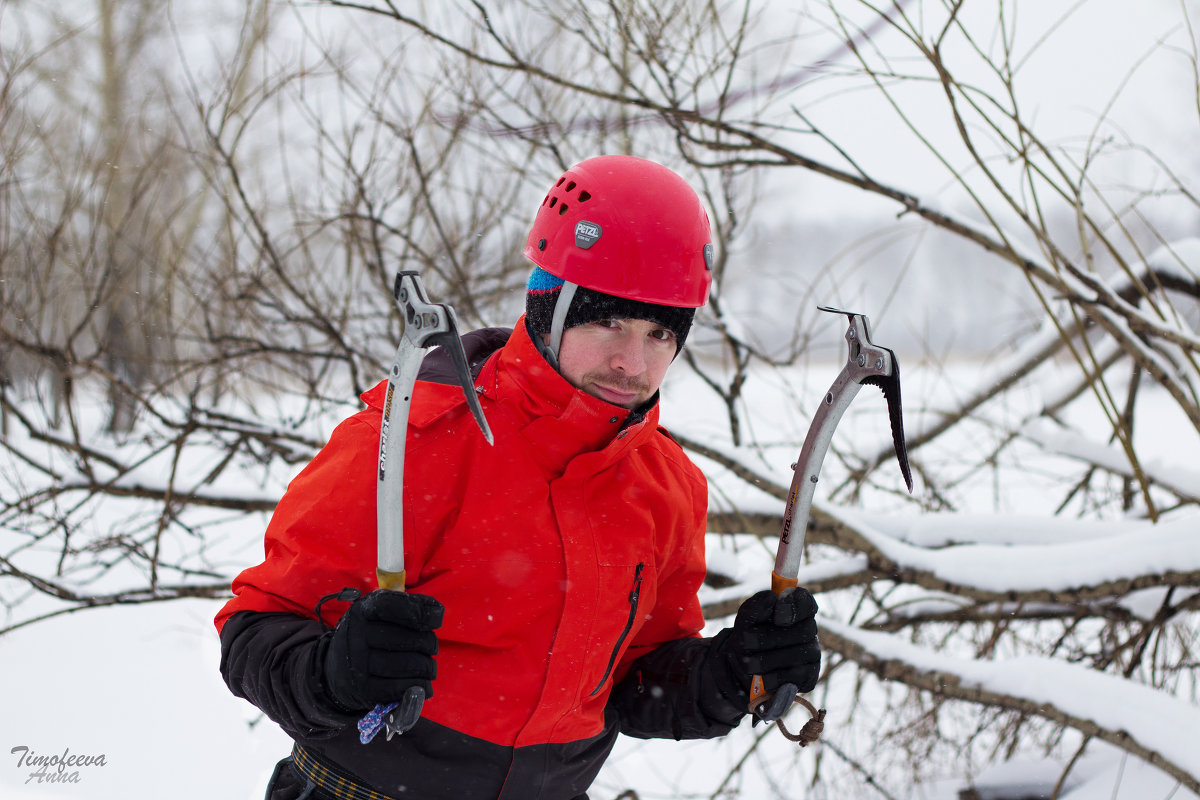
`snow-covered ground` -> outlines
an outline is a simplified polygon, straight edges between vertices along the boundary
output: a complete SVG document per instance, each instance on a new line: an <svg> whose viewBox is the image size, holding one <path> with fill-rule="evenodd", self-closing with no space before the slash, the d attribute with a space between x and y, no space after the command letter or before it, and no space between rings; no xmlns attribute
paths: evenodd
<svg viewBox="0 0 1200 800"><path fill-rule="evenodd" d="M218 673L219 647L211 621L221 603L188 599L168 604L96 610L45 621L0 637L0 662L5 666L0 708L4 738L0 761L0 797L35 800L160 798L227 798L237 800L260 797L273 764L289 750L287 737L248 704L230 695ZM41 766L20 763L22 757L103 756L103 763L46 770L69 783L50 782L37 777ZM27 753L10 753L16 747L28 747Z"/></svg>

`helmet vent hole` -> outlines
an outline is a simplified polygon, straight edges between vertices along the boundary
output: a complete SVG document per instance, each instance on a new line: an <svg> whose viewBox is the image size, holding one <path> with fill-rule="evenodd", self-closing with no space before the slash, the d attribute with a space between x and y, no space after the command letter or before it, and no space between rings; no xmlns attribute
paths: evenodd
<svg viewBox="0 0 1200 800"><path fill-rule="evenodd" d="M572 180L567 186L565 190L566 192L570 192L575 189L577 184Z"/></svg>
<svg viewBox="0 0 1200 800"><path fill-rule="evenodd" d="M580 192L578 199L579 202L585 202L591 198L590 193L585 190Z"/></svg>
<svg viewBox="0 0 1200 800"><path fill-rule="evenodd" d="M565 176L559 178L555 185L556 187L561 186L565 179Z"/></svg>
<svg viewBox="0 0 1200 800"><path fill-rule="evenodd" d="M556 205L558 201L557 197L552 197L549 202L549 207L552 208Z"/></svg>
<svg viewBox="0 0 1200 800"><path fill-rule="evenodd" d="M567 203L563 203L559 205L559 210L558 212L560 216L567 213L569 207Z"/></svg>

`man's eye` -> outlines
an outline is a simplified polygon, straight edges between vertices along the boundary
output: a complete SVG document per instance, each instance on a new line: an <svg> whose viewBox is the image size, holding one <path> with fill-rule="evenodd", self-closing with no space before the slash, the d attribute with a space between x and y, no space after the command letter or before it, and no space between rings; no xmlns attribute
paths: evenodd
<svg viewBox="0 0 1200 800"><path fill-rule="evenodd" d="M675 339L674 334L670 329L660 328L651 332L651 337L662 341L669 341Z"/></svg>

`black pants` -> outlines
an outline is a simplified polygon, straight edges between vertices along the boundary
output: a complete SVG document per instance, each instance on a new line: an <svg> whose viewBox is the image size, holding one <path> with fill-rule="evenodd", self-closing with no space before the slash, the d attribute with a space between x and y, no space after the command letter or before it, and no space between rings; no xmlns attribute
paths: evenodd
<svg viewBox="0 0 1200 800"><path fill-rule="evenodd" d="M326 800L327 796L306 780L293 766L292 757L288 756L277 763L266 790L265 800ZM578 796L573 800L588 800L588 795L584 794Z"/></svg>

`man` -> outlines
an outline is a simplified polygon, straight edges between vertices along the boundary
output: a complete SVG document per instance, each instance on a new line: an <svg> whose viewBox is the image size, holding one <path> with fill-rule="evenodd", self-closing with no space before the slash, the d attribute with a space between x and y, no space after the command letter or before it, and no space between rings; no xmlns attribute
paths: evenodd
<svg viewBox="0 0 1200 800"><path fill-rule="evenodd" d="M341 424L321 452L287 489L265 534L266 560L234 580L234 598L221 610L222 672L232 691L256 704L297 742L291 758L279 763L268 798L480 798L582 800L619 733L640 737L704 738L725 735L747 714L751 677L761 673L768 690L790 682L807 692L817 683L820 657L811 594L801 589L779 601L768 591L746 600L733 626L706 640L697 592L705 573L706 482L658 422L658 388L688 335L695 310L708 300L712 253L708 218L694 191L677 174L651 161L606 155L575 165L553 185L537 213L524 252L533 261L524 314L513 331L489 329L464 336L480 400L496 440L493 448L479 435L461 391L443 377L454 372L432 352L412 396L406 451L404 524L408 593L375 590L375 471L384 383L363 395L367 408ZM360 744L355 723L369 708L400 698L414 685L426 695L420 720L401 736Z"/></svg>

